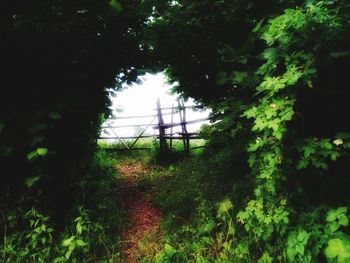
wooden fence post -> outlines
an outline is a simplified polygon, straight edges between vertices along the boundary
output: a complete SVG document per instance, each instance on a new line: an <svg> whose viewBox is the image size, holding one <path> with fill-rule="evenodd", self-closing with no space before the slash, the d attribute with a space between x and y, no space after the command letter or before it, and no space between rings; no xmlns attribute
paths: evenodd
<svg viewBox="0 0 350 263"><path fill-rule="evenodd" d="M157 103L157 107L158 125L159 132L160 148L160 152L162 153L166 153L168 149L167 144L167 142L165 136L165 131L164 122L161 109L160 100L158 97Z"/></svg>
<svg viewBox="0 0 350 263"><path fill-rule="evenodd" d="M172 148L172 144L173 138L172 140L173 134L173 122L174 108L174 104L172 104L171 120L170 136L171 137L170 140L170 151Z"/></svg>
<svg viewBox="0 0 350 263"><path fill-rule="evenodd" d="M185 139L188 138L186 123L186 111L183 101L181 104L180 100L178 100L178 104L180 117L181 126L182 130L182 134L184 147L185 154L189 154L189 139Z"/></svg>
<svg viewBox="0 0 350 263"><path fill-rule="evenodd" d="M186 145L185 149L185 153L188 155L190 151L190 142L189 135L187 130L186 113L186 108L183 101L182 100L183 112L183 118L184 124L183 126L185 139Z"/></svg>

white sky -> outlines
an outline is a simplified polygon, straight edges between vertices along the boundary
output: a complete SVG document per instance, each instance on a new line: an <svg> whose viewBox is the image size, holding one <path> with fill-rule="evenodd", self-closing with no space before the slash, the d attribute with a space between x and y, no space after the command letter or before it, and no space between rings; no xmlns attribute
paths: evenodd
<svg viewBox="0 0 350 263"><path fill-rule="evenodd" d="M112 103L111 109L116 117L150 115L156 114L156 103L158 98L160 98L161 107L171 107L172 105L177 106L177 95L170 95L171 86L166 83L166 78L163 73L153 74L148 73L141 78L144 82L140 85L135 84L131 86L125 85L125 88L121 91L116 93L118 95L111 99ZM147 124L151 122L153 118L148 118L118 119L112 120L108 120L104 125L108 124L114 126L140 124ZM208 117L210 111L197 111L195 112L190 109L186 109L186 120L189 121ZM133 127L129 127L127 128L117 128L113 131L120 136L136 136L136 129L142 130L144 127L137 128ZM200 122L202 123L191 124L187 126L188 132L193 132L198 130L203 123L209 123L207 122ZM109 128L107 133L103 131L101 135L103 137L116 137ZM171 123L171 115L164 115L163 117L165 123ZM156 134L158 130L154 130L151 126L146 132L149 134ZM180 122L179 114L177 112L174 116L174 123ZM190 99L184 105L194 105L194 101ZM174 127L173 133L181 131L181 127ZM122 108L123 112L117 112L116 108ZM163 110L162 113L168 113L172 110ZM156 118L152 124L157 124L157 120Z"/></svg>

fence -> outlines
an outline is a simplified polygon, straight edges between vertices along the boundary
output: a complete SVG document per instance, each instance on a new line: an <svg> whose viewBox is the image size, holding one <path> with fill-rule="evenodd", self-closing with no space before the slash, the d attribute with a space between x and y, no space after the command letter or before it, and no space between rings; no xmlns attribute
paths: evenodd
<svg viewBox="0 0 350 263"><path fill-rule="evenodd" d="M151 121L147 123L127 125L106 125L101 128L108 134L110 134L109 130L113 133L114 137L100 137L100 139L109 140L118 140L124 147L123 149L131 150L141 138L154 138L159 140L159 146L161 151L173 148L173 140L182 140L183 142L185 154L190 152L190 140L201 139L197 132L188 132L187 125L197 123L204 122L210 120L210 117L191 120L187 120L186 109L202 108L199 106L185 106L183 101L178 100L178 106L167 107L161 108L160 98L157 102L156 114L151 115L129 116L125 116L115 117L115 119L135 119L137 118L150 119ZM128 127L141 127L143 128L137 136L119 136L117 129ZM155 135L143 135L150 126L151 127L159 132ZM165 123L163 116L170 115L171 119L170 123ZM174 123L174 118L175 114L179 114L180 122ZM173 128L181 125L181 132L173 132ZM164 110L171 111L164 113ZM127 140L133 140L131 143Z"/></svg>

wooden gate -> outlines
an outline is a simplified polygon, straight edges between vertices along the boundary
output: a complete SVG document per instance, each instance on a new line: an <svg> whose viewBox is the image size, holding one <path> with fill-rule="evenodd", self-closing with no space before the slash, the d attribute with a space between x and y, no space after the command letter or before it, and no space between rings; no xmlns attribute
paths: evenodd
<svg viewBox="0 0 350 263"><path fill-rule="evenodd" d="M184 152L189 153L190 149L190 140L201 139L197 132L188 132L186 125L203 122L210 120L210 117L191 120L187 120L186 109L203 108L199 106L185 106L183 101L178 100L178 106L164 107L162 109L160 99L158 99L156 104L157 106L155 110L156 114L151 115L129 116L116 116L115 119L134 119L139 118L151 120L149 122L140 124L124 125L119 125L115 126L111 125L105 125L101 128L108 134L113 134L113 137L101 137L98 139L109 140L118 140L124 147L123 149L131 150L136 148L134 148L139 139L144 138L153 138L159 140L159 144L160 150L164 150L171 149L173 145L173 140L183 140ZM129 127L141 127L142 129L140 133L136 136L119 136L118 133L119 133L118 129ZM159 132L155 135L143 135L149 127L151 127ZM165 123L163 116L171 114L171 123ZM174 115L179 113L180 122L174 124ZM173 133L173 128L181 125L181 132Z"/></svg>

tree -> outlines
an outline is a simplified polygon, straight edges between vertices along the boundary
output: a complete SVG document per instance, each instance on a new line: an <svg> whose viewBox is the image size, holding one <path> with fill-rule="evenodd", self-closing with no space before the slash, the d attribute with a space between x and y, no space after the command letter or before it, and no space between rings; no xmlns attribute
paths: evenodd
<svg viewBox="0 0 350 263"><path fill-rule="evenodd" d="M148 9L137 1L114 1L37 1L33 3L26 1L2 1L0 10L2 40L0 46L2 59L0 107L0 122L1 126L0 141L0 154L2 206L11 206L14 201L21 200L30 191L44 208L52 210L60 223L71 206L76 195L79 180L88 174L101 123L109 114L108 87L113 89L123 82L136 81L137 71L144 69L149 61L147 51L139 43L148 15ZM24 182L32 178L40 178L28 189ZM31 206L32 202L28 200L27 204L21 204Z"/></svg>
<svg viewBox="0 0 350 263"><path fill-rule="evenodd" d="M236 176L236 184L242 181L244 173L250 178L244 181L252 190L237 215L238 223L244 226L247 239L242 238L242 244L249 243L252 249L274 253L269 244L285 239L289 232L294 229L315 227L316 223L307 226L300 219L311 215L312 206L333 206L346 203L350 196L342 185L348 185L347 172L349 168L348 140L350 125L345 120L350 109L346 101L349 96L349 90L344 88L350 65L349 46L349 5L343 1L177 1L158 8L159 15L152 25L154 53L167 69L169 79L180 84L175 88L185 96L191 96L212 107L214 116L221 121L208 132L215 148L213 155L230 152L230 156L223 155L234 163L228 177ZM319 251L313 254L301 253L301 257L317 259ZM311 238L320 247L325 245L315 233ZM295 211L304 211L299 218L295 216ZM241 165L247 159L247 166ZM280 258L283 253L275 254Z"/></svg>

